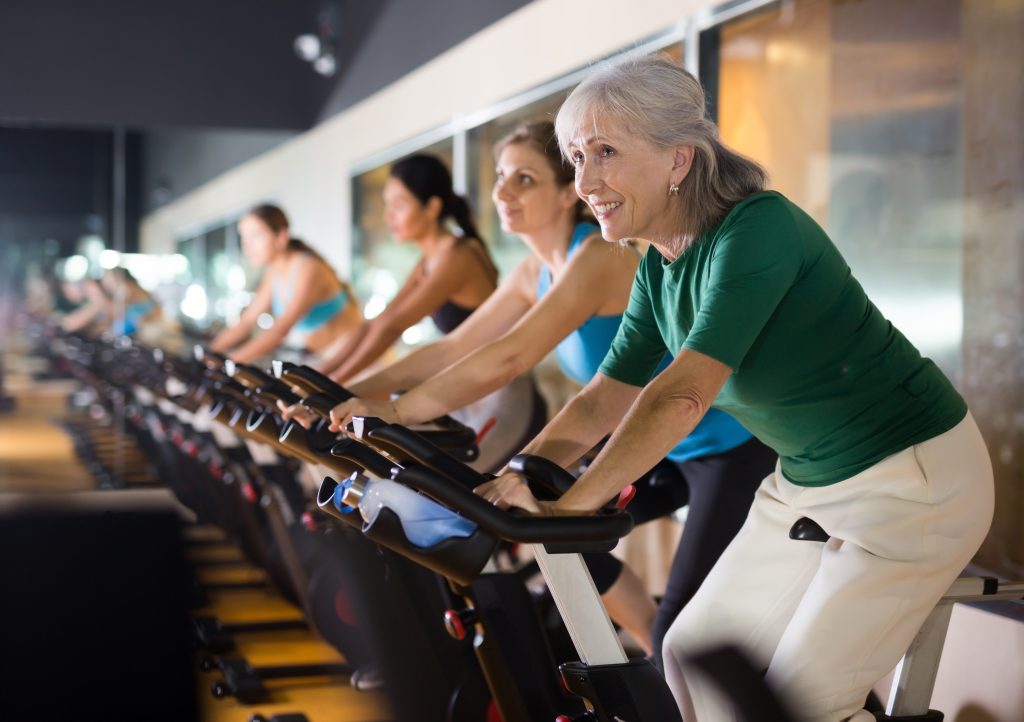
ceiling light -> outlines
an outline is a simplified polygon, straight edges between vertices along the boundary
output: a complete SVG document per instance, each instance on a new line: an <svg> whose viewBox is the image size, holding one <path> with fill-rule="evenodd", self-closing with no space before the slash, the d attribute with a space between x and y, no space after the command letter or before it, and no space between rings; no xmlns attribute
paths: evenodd
<svg viewBox="0 0 1024 722"><path fill-rule="evenodd" d="M308 33L297 36L293 43L293 47L296 54L299 58L307 62L314 62L320 57L322 46L320 39L316 34Z"/></svg>
<svg viewBox="0 0 1024 722"><path fill-rule="evenodd" d="M332 54L324 54L313 61L313 69L319 74L326 77L330 77L334 75L336 70L336 60Z"/></svg>

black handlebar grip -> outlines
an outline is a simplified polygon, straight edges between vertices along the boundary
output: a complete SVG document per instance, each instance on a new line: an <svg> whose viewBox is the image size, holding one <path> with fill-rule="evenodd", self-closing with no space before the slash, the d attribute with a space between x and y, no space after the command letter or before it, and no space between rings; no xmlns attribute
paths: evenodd
<svg viewBox="0 0 1024 722"><path fill-rule="evenodd" d="M316 393L332 397L336 404L354 397L349 391L335 382L325 375L318 372L307 366L293 366L283 368L280 376L283 381L302 390L307 393Z"/></svg>
<svg viewBox="0 0 1024 722"><path fill-rule="evenodd" d="M479 525L481 529L506 540L523 543L577 543L614 541L626 535L633 528L633 518L621 510L585 516L528 516L500 509L469 490L457 484L453 484L438 473L424 467L412 466L401 470L395 476L395 480L421 491Z"/></svg>
<svg viewBox="0 0 1024 722"><path fill-rule="evenodd" d="M219 370L223 370L228 359L225 355L215 352L198 345L194 346L194 352L196 360L204 364L207 368Z"/></svg>
<svg viewBox="0 0 1024 722"><path fill-rule="evenodd" d="M565 493L572 487L576 480L569 472L553 462L543 457L527 454L520 454L513 457L508 464L509 469L523 475L533 482L537 483L558 497Z"/></svg>
<svg viewBox="0 0 1024 722"><path fill-rule="evenodd" d="M247 386L254 388L265 386L273 380L270 376L259 369L251 365L240 363L233 363L232 366L233 373L231 373L232 377Z"/></svg>
<svg viewBox="0 0 1024 722"><path fill-rule="evenodd" d="M305 408L326 420L330 420L330 415L331 411L338 403L335 399L327 395L320 393L312 393L302 399L300 403Z"/></svg>
<svg viewBox="0 0 1024 722"><path fill-rule="evenodd" d="M233 378L254 390L271 404L280 399L287 405L293 405L301 402L301 396L293 392L287 384L256 367L244 364L235 364Z"/></svg>
<svg viewBox="0 0 1024 722"><path fill-rule="evenodd" d="M344 439L333 446L330 450L331 455L352 462L367 471L382 478L390 478L394 467L392 462L366 445L352 439Z"/></svg>
<svg viewBox="0 0 1024 722"><path fill-rule="evenodd" d="M488 480L488 478L455 458L431 442L426 436L398 424L388 424L369 431L366 435L370 442L384 442L400 449L417 462L428 466L468 489L472 489Z"/></svg>

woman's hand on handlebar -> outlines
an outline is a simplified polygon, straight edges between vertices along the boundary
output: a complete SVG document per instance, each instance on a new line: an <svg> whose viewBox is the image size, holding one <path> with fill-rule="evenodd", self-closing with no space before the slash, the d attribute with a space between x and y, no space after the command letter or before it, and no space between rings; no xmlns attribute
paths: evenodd
<svg viewBox="0 0 1024 722"><path fill-rule="evenodd" d="M507 472L492 480L475 487L474 492L501 509L512 507L520 508L534 515L552 515L554 511L549 503L543 503L537 500L530 490L525 478L515 472Z"/></svg>
<svg viewBox="0 0 1024 722"><path fill-rule="evenodd" d="M304 428L308 430L318 417L312 412L306 409L300 404L286 405L283 401L277 400L277 406L281 411L282 418L287 421L294 420Z"/></svg>
<svg viewBox="0 0 1024 722"><path fill-rule="evenodd" d="M378 418L387 423L402 423L396 407L395 402L387 400L372 400L353 397L332 408L330 415L331 419L330 430L337 432L344 432L354 416Z"/></svg>

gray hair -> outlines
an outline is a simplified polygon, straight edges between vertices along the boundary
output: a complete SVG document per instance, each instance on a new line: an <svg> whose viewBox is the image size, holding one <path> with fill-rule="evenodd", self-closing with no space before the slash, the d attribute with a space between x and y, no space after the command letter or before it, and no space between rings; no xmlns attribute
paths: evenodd
<svg viewBox="0 0 1024 722"><path fill-rule="evenodd" d="M585 127L596 128L600 120L610 120L644 139L655 148L662 149L689 145L695 149L692 167L679 188L681 229L686 237L695 238L718 223L739 202L767 187L768 177L761 165L727 148L721 141L717 125L706 116L704 92L698 80L667 56L658 54L620 60L600 66L572 91L557 114L555 128L560 148L567 157L569 145L581 137Z"/></svg>

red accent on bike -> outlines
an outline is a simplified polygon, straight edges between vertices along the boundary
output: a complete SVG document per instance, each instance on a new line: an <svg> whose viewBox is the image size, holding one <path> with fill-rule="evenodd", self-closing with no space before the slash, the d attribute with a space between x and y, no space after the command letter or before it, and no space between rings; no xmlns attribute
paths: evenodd
<svg viewBox="0 0 1024 722"><path fill-rule="evenodd" d="M252 504L256 504L258 501L258 495L251 483L247 482L243 484L242 491L247 501Z"/></svg>
<svg viewBox="0 0 1024 722"><path fill-rule="evenodd" d="M307 511L302 514L302 522L304 526L308 531L313 532L317 531L317 522L312 513Z"/></svg>
<svg viewBox="0 0 1024 722"><path fill-rule="evenodd" d="M623 489L620 493L616 503L616 507L621 510L626 508L636 494L636 490L635 486L631 484Z"/></svg>
<svg viewBox="0 0 1024 722"><path fill-rule="evenodd" d="M497 421L496 417L490 417L482 426L476 437L476 444L479 445L483 440L496 425Z"/></svg>
<svg viewBox="0 0 1024 722"><path fill-rule="evenodd" d="M452 609L447 609L444 614L444 621L446 629L450 636L459 641L466 639L466 630L458 612Z"/></svg>
<svg viewBox="0 0 1024 722"><path fill-rule="evenodd" d="M337 617L345 624L351 626L355 626L356 622L355 615L352 609L350 601L344 591L339 590L335 593L334 602L334 607Z"/></svg>
<svg viewBox="0 0 1024 722"><path fill-rule="evenodd" d="M502 717L494 699L492 698L489 702L486 712L485 722L504 722L504 718Z"/></svg>

